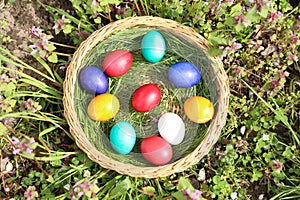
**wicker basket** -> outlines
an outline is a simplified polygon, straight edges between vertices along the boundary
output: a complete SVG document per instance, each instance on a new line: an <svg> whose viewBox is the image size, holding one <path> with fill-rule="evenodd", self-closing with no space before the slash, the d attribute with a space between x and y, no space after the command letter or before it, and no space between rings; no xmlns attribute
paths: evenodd
<svg viewBox="0 0 300 200"><path fill-rule="evenodd" d="M85 40L79 47L75 53L67 70L66 78L64 84L64 96L63 100L65 111L65 116L70 127L70 131L75 140L76 144L87 154L90 159L100 164L102 167L114 170L120 173L136 177L145 177L150 178L166 176L178 172L182 171L199 162L200 159L207 154L216 142L225 123L229 99L229 86L227 76L223 68L222 63L219 58L206 55L216 67L210 66L203 73L203 78L210 81L214 88L215 96L212 100L215 108L215 113L214 117L207 128L207 133L200 143L195 146L189 153L173 161L169 164L161 166L140 166L129 163L124 163L109 156L97 149L91 140L87 137L82 124L78 118L74 101L77 97L73 95L76 88L78 72L84 61L89 55L92 49L112 35L120 31L136 27L150 28L152 27L165 30L170 31L175 35L179 35L182 39L189 41L195 47L200 48L207 52L208 44L206 40L192 29L171 20L155 17L146 16L142 17L134 17L128 18L111 23L96 31Z"/></svg>

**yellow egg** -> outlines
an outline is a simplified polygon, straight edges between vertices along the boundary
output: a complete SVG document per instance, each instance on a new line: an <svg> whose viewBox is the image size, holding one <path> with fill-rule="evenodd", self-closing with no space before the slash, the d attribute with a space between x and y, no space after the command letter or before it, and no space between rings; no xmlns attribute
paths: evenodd
<svg viewBox="0 0 300 200"><path fill-rule="evenodd" d="M88 116L92 119L98 121L105 121L110 119L114 117L118 112L120 108L119 99L118 101L117 97L111 94L105 93L106 94L102 94L98 95L92 99L92 100L89 104L87 110Z"/></svg>
<svg viewBox="0 0 300 200"><path fill-rule="evenodd" d="M194 96L189 98L184 102L184 111L188 118L193 122L202 124L207 122L211 120L214 114L214 108L212 102L208 99L204 97L198 96Z"/></svg>

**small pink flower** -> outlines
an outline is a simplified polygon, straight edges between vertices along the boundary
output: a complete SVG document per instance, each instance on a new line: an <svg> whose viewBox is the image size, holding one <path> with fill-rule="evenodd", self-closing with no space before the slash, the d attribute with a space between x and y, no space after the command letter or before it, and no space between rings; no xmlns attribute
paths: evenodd
<svg viewBox="0 0 300 200"><path fill-rule="evenodd" d="M32 137L29 142L31 144L33 144L35 141L34 137L33 139Z"/></svg>
<svg viewBox="0 0 300 200"><path fill-rule="evenodd" d="M280 79L286 78L285 77L285 75L284 71L280 71L279 74Z"/></svg>
<svg viewBox="0 0 300 200"><path fill-rule="evenodd" d="M279 12L275 15L278 17L283 17L283 13Z"/></svg>
<svg viewBox="0 0 300 200"><path fill-rule="evenodd" d="M79 198L80 197L84 195L84 192L82 191L78 193Z"/></svg>
<svg viewBox="0 0 300 200"><path fill-rule="evenodd" d="M235 16L235 23L238 24L243 24L241 23L247 24L248 22L249 21L245 20L245 16L242 14L237 14L239 15Z"/></svg>
<svg viewBox="0 0 300 200"><path fill-rule="evenodd" d="M299 32L300 32L300 25L299 23L296 27L296 31Z"/></svg>
<svg viewBox="0 0 300 200"><path fill-rule="evenodd" d="M191 192L189 188L187 188L182 192L186 195L190 195Z"/></svg>
<svg viewBox="0 0 300 200"><path fill-rule="evenodd" d="M4 72L0 77L1 80L4 80L2 81L6 83L10 82L9 78Z"/></svg>
<svg viewBox="0 0 300 200"><path fill-rule="evenodd" d="M32 50L30 54L33 55L37 53L38 51L37 50L37 46L35 45L29 45L29 48Z"/></svg>
<svg viewBox="0 0 300 200"><path fill-rule="evenodd" d="M275 170L281 171L282 170L283 164L279 161L274 160L271 162L273 162Z"/></svg>
<svg viewBox="0 0 300 200"><path fill-rule="evenodd" d="M42 34L42 29L38 27L33 26L29 31L29 36L32 38L40 38Z"/></svg>
<svg viewBox="0 0 300 200"><path fill-rule="evenodd" d="M271 1L266 1L268 2L265 2L266 7L267 6L271 5Z"/></svg>
<svg viewBox="0 0 300 200"><path fill-rule="evenodd" d="M194 190L196 191L193 193L191 198L192 200L196 200L198 196L201 196L202 194L203 193L199 190Z"/></svg>
<svg viewBox="0 0 300 200"><path fill-rule="evenodd" d="M15 155L20 153L21 149L16 149L13 151L13 155L14 153Z"/></svg>
<svg viewBox="0 0 300 200"><path fill-rule="evenodd" d="M19 145L20 143L19 139L14 136L12 136L12 140L14 141L12 141L14 145Z"/></svg>
<svg viewBox="0 0 300 200"><path fill-rule="evenodd" d="M197 15L194 17L198 20L201 20L201 17Z"/></svg>
<svg viewBox="0 0 300 200"><path fill-rule="evenodd" d="M61 19L57 20L55 24L52 28L53 29L60 31L64 29L65 25L65 16L63 15Z"/></svg>
<svg viewBox="0 0 300 200"><path fill-rule="evenodd" d="M240 43L236 43L233 47L233 49L236 49L234 50L242 48L242 45Z"/></svg>

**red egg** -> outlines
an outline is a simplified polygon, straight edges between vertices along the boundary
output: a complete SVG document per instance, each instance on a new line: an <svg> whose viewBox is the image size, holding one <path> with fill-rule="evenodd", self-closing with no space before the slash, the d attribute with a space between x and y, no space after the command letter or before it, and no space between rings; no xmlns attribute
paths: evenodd
<svg viewBox="0 0 300 200"><path fill-rule="evenodd" d="M141 143L140 146L140 150L144 158L149 162L155 165L163 165L169 163L172 158L172 148L171 146L167 141L160 137L156 136L149 136L151 137L144 138Z"/></svg>
<svg viewBox="0 0 300 200"><path fill-rule="evenodd" d="M104 71L107 75L115 77L123 75L129 70L131 66L133 61L133 57L130 51L126 50L115 50L106 55L106 56L103 61L102 66Z"/></svg>
<svg viewBox="0 0 300 200"><path fill-rule="evenodd" d="M158 105L160 102L161 96L161 92L158 86L154 84L145 84L137 89L133 94L132 99L132 106L136 111L141 112L148 112Z"/></svg>

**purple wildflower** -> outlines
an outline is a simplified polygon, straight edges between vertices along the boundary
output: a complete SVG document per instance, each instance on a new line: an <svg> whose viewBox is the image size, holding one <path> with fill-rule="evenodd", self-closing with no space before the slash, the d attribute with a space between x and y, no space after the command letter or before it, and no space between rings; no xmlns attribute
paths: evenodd
<svg viewBox="0 0 300 200"><path fill-rule="evenodd" d="M37 47L37 46L33 44L34 45L29 45L29 48L32 50L30 54L33 55L37 53L38 52Z"/></svg>
<svg viewBox="0 0 300 200"><path fill-rule="evenodd" d="M29 31L29 36L32 38L40 38L42 34L42 29L39 27L37 27L33 26Z"/></svg>
<svg viewBox="0 0 300 200"><path fill-rule="evenodd" d="M281 171L283 166L283 165L280 161L272 160L273 166L274 164L274 169L277 171Z"/></svg>
<svg viewBox="0 0 300 200"><path fill-rule="evenodd" d="M298 41L298 37L292 32L294 31L290 31L290 37L291 35L290 39L291 43L297 43Z"/></svg>
<svg viewBox="0 0 300 200"><path fill-rule="evenodd" d="M12 140L13 140L12 142L15 146L15 151L14 149L13 154L18 154L22 152L32 153L33 151L32 143L33 145L35 142L34 138L32 138L28 141L29 140L24 140L20 141L19 139L14 136L12 136Z"/></svg>
<svg viewBox="0 0 300 200"><path fill-rule="evenodd" d="M36 44L30 45L29 44L29 48L32 50L31 55L33 55L37 53L38 53L39 50L43 50L47 51L48 50L48 46L49 42L47 38L45 37L44 36L40 42L39 40Z"/></svg>
<svg viewBox="0 0 300 200"><path fill-rule="evenodd" d="M280 12L276 13L273 12L269 13L269 15L267 21L267 22L272 23L279 17L282 17L284 15Z"/></svg>
<svg viewBox="0 0 300 200"><path fill-rule="evenodd" d="M14 136L12 136L12 140L14 141L12 141L14 145L19 145L20 143L19 139Z"/></svg>
<svg viewBox="0 0 300 200"><path fill-rule="evenodd" d="M299 32L300 32L300 25L299 23L296 27L296 31Z"/></svg>
<svg viewBox="0 0 300 200"><path fill-rule="evenodd" d="M6 118L3 120L3 124L8 127L13 127L17 124L18 120L19 119L13 118ZM0 106L1 108L1 104Z"/></svg>
<svg viewBox="0 0 300 200"><path fill-rule="evenodd" d="M258 10L261 12L264 6L268 6L272 3L269 1L264 2L264 0L256 0L256 3L258 7Z"/></svg>
<svg viewBox="0 0 300 200"><path fill-rule="evenodd" d="M0 78L2 80L4 80L2 81L6 83L10 82L9 78L5 73L1 75Z"/></svg>
<svg viewBox="0 0 300 200"><path fill-rule="evenodd" d="M40 107L38 103L39 102L36 102L29 98L29 99L21 103L20 108L21 106L21 110L25 110L35 112L40 109Z"/></svg>
<svg viewBox="0 0 300 200"><path fill-rule="evenodd" d="M190 195L190 193L191 193L189 188L187 188L182 192L186 195Z"/></svg>
<svg viewBox="0 0 300 200"><path fill-rule="evenodd" d="M191 199L190 197L191 200L196 200L198 196L201 196L202 194L203 193L199 190L195 190L194 194L193 192Z"/></svg>
<svg viewBox="0 0 300 200"><path fill-rule="evenodd" d="M242 24L242 23L246 25L247 23L248 25L248 20L246 20L244 15L242 14L237 14L239 15L235 16L235 23L238 24Z"/></svg>
<svg viewBox="0 0 300 200"><path fill-rule="evenodd" d="M67 66L63 65L58 68L61 70L65 70L67 68L65 67Z"/></svg>
<svg viewBox="0 0 300 200"><path fill-rule="evenodd" d="M76 36L77 36L81 39L86 39L88 36L88 34L89 33L76 31L74 32Z"/></svg>
<svg viewBox="0 0 300 200"><path fill-rule="evenodd" d="M79 182L76 183L73 187L70 192L70 195L72 199L78 199L78 197L87 196L87 197L91 197L91 195L95 194L95 187L97 183L97 180L96 180L92 182L94 183L90 183L89 181L84 181L83 183Z"/></svg>
<svg viewBox="0 0 300 200"><path fill-rule="evenodd" d="M92 6L95 6L97 2L97 0L92 0Z"/></svg>
<svg viewBox="0 0 300 200"><path fill-rule="evenodd" d="M284 76L286 76L284 71L280 71L279 74L279 78L282 79L286 77Z"/></svg>
<svg viewBox="0 0 300 200"><path fill-rule="evenodd" d="M61 19L57 20L55 24L52 28L53 29L59 31L63 30L65 26L65 16L63 15Z"/></svg>
<svg viewBox="0 0 300 200"><path fill-rule="evenodd" d="M292 54L291 53L288 57L289 59L294 61L297 62L298 62L298 60L297 56L296 56Z"/></svg>
<svg viewBox="0 0 300 200"><path fill-rule="evenodd" d="M232 46L232 49L236 50L242 48L242 45L240 43L236 43L236 44Z"/></svg>
<svg viewBox="0 0 300 200"><path fill-rule="evenodd" d="M34 186L29 186L31 187L28 187L26 191L24 193L24 198L22 198L28 200L35 199L36 196L37 198L37 192L34 190L36 190Z"/></svg>
<svg viewBox="0 0 300 200"><path fill-rule="evenodd" d="M196 15L195 17L197 20L201 20L202 18L200 16Z"/></svg>

